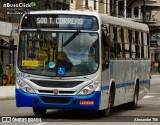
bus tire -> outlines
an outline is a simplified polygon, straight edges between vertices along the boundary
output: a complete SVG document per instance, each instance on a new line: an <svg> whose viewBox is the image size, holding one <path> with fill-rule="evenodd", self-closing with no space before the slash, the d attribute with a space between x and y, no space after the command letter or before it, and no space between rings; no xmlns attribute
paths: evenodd
<svg viewBox="0 0 160 125"><path fill-rule="evenodd" d="M36 115L45 115L46 113L47 108L46 110L46 108L34 107L33 108L33 113Z"/></svg>
<svg viewBox="0 0 160 125"><path fill-rule="evenodd" d="M107 108L100 111L100 115L103 117L108 117L110 115L111 107L112 107L114 103L114 99L113 95L114 97L113 92L115 91L110 91L109 97L108 101L109 99Z"/></svg>
<svg viewBox="0 0 160 125"><path fill-rule="evenodd" d="M138 100L138 94L139 92L138 85L136 84L133 98L133 101L127 104L129 109L131 110L135 110L137 106Z"/></svg>

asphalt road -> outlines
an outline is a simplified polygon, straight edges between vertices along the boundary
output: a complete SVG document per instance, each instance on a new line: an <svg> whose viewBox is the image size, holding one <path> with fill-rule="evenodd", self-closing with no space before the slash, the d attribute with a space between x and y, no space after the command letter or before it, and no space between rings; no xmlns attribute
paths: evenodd
<svg viewBox="0 0 160 125"><path fill-rule="evenodd" d="M138 123L138 119L144 119L150 121L150 120L153 122L145 122L149 125L152 123L152 124L156 124L158 125L160 122L160 76L154 76L151 80L151 88L149 93L143 99L138 102L138 106L136 110L126 110L124 106L120 106L113 109L112 108L111 115L108 117L100 117L98 113L98 112L89 111L71 110L57 110L53 109L47 110L47 114L44 116L39 116L37 120L39 120L43 122L41 123L32 122L37 119L32 118L36 118L33 113L32 108L16 108L15 104L15 100L12 100L0 101L0 116L6 116L13 119L14 118L15 123L9 123L12 124L18 124L16 120L18 120L16 116L20 117L19 122L21 122L29 119L31 123L29 124L38 125L43 125L52 124L52 122L59 122L55 125L60 124L73 124L78 123L76 124L81 124L84 122L88 124L88 125L92 124L93 125L95 124L107 122L113 124L117 124L121 125L121 121L123 125L125 125L125 123L132 122L132 124L136 124L137 121ZM142 120L139 124L143 124ZM2 120L2 117L0 117L0 121ZM0 124L2 124L2 122L0 122Z"/></svg>

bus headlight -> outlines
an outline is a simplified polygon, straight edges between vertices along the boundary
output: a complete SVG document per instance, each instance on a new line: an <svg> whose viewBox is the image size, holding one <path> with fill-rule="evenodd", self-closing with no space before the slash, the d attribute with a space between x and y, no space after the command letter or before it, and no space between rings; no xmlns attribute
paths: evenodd
<svg viewBox="0 0 160 125"><path fill-rule="evenodd" d="M20 89L24 92L31 93L35 93L33 89L23 81L21 80L17 80L17 83Z"/></svg>
<svg viewBox="0 0 160 125"><path fill-rule="evenodd" d="M93 93L96 89L96 87L97 89L100 84L100 82L98 81L96 81L92 83L83 88L78 94L79 95L87 95Z"/></svg>

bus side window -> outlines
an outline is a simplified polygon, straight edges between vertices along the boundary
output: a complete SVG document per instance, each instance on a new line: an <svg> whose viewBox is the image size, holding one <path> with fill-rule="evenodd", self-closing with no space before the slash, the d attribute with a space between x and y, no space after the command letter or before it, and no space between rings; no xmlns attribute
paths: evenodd
<svg viewBox="0 0 160 125"><path fill-rule="evenodd" d="M147 33L147 39L148 51L148 58L150 58L150 46L149 42L150 40L149 33Z"/></svg>
<svg viewBox="0 0 160 125"><path fill-rule="evenodd" d="M146 33L144 33L144 38L143 36L144 40L144 58L146 59L150 57L149 51L149 47L148 43L149 45L148 39L149 41L149 35Z"/></svg>
<svg viewBox="0 0 160 125"><path fill-rule="evenodd" d="M144 36L142 31L141 34L141 58L144 58Z"/></svg>
<svg viewBox="0 0 160 125"><path fill-rule="evenodd" d="M109 51L107 44L107 32L106 31L102 31L102 70L103 70L107 68L108 68L109 64L108 65L109 61L109 53L108 49Z"/></svg>
<svg viewBox="0 0 160 125"><path fill-rule="evenodd" d="M122 31L120 27L117 27L117 37L116 50L116 55L118 59L121 59L122 57L122 32L120 31Z"/></svg>
<svg viewBox="0 0 160 125"><path fill-rule="evenodd" d="M115 47L116 43L115 44L117 38L116 35L117 30L116 32L116 27L112 26L110 26L110 31L109 29L110 33L110 58L112 59L116 58L116 45Z"/></svg>
<svg viewBox="0 0 160 125"><path fill-rule="evenodd" d="M127 59L131 58L130 57L130 46L129 42L130 44L129 39L129 30L126 28L124 28L124 39L125 49L124 47L125 51L124 49L125 57Z"/></svg>
<svg viewBox="0 0 160 125"><path fill-rule="evenodd" d="M128 30L129 43L129 57L132 58L132 39L133 41L132 36L132 30Z"/></svg>
<svg viewBox="0 0 160 125"><path fill-rule="evenodd" d="M135 46L136 54L135 52L136 56L135 54L136 58L140 58L140 54L139 41L140 43L139 36L139 32L137 31L135 31Z"/></svg>
<svg viewBox="0 0 160 125"><path fill-rule="evenodd" d="M132 30L131 33L132 31L132 50L131 48L132 52L132 59L133 59L137 58L135 57L136 53L135 46L135 31Z"/></svg>

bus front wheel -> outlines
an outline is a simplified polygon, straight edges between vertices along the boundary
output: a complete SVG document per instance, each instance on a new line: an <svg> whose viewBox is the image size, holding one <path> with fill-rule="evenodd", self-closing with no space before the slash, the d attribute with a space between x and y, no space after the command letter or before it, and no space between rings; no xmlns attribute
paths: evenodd
<svg viewBox="0 0 160 125"><path fill-rule="evenodd" d="M110 93L109 95L108 104L107 108L100 111L100 115L103 117L108 117L110 114L111 106L112 102L112 98Z"/></svg>
<svg viewBox="0 0 160 125"><path fill-rule="evenodd" d="M34 107L33 106L33 111L35 115L45 115L46 113L47 108L46 110L46 108Z"/></svg>

